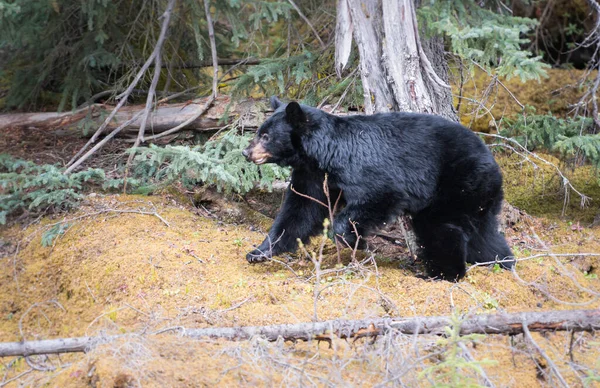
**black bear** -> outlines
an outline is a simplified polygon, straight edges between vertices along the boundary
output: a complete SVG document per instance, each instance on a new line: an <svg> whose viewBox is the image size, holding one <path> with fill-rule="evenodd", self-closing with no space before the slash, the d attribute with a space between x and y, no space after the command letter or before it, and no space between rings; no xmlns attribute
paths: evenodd
<svg viewBox="0 0 600 388"><path fill-rule="evenodd" d="M245 157L256 164L271 163L292 167L291 181L282 206L267 237L259 247L247 254L248 262L260 262L284 252L294 252L297 248L297 238L306 243L310 237L321 233L328 209L308 198L295 193L290 189L326 203L323 187L324 176L328 175L330 198L336 199L341 189L344 206L334 218L333 232L353 247L357 237L350 222L354 222L360 236L365 236L374 229L402 214L410 214L420 249L419 256L424 262L431 277L452 280L460 279L465 274L466 264L502 260L502 267L511 268L514 264L510 248L499 231L496 216L500 213L503 197L501 172L492 155L480 138L462 125L434 115L398 112L340 117L294 102L284 104L274 97L270 101L275 113L260 127L251 144L242 152Z"/></svg>

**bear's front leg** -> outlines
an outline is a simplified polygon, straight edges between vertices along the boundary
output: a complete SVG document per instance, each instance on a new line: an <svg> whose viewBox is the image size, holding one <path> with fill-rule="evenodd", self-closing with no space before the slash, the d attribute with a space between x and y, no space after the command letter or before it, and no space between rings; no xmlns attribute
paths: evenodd
<svg viewBox="0 0 600 388"><path fill-rule="evenodd" d="M310 237L317 235L322 231L324 219L328 216L328 209L306 196L316 199L326 204L327 202L323 189L324 172L318 170L300 169L294 169L290 185L287 189L284 202L265 240L255 249L246 255L248 262L253 263L265 261L276 255L285 252L295 252L298 246L297 240L300 239L303 243L307 243ZM339 191L330 187L330 195L336 199ZM292 191L292 186L295 191L304 195L303 197Z"/></svg>

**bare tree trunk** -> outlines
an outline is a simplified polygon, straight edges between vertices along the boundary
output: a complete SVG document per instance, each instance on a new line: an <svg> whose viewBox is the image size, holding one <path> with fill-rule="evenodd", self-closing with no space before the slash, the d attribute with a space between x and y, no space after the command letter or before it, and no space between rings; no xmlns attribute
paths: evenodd
<svg viewBox="0 0 600 388"><path fill-rule="evenodd" d="M382 32L381 5L375 1L348 0L350 18L354 28L354 35L360 55L360 62L361 76L364 93L365 112L369 114L397 110L395 100L387 82L386 69L382 62L383 53L382 46Z"/></svg>
<svg viewBox="0 0 600 388"><path fill-rule="evenodd" d="M422 39L422 45L425 55L430 59L432 67L436 74L447 84L449 84L449 66L445 54L443 38L438 36L427 39ZM453 104L452 91L450 88L438 88L434 90L430 90L430 94L433 99L433 105L437 107L436 114L453 121L458 121L458 114Z"/></svg>
<svg viewBox="0 0 600 388"><path fill-rule="evenodd" d="M394 110L438 114L457 122L457 116L453 107L442 43L441 39L433 39L422 44L418 30L414 0L387 0L381 1L339 0L336 34L344 36L336 36L336 70L344 67L350 53L347 34L352 31L360 56L360 66L365 98L364 102L366 113L383 112Z"/></svg>
<svg viewBox="0 0 600 388"><path fill-rule="evenodd" d="M330 341L336 336L343 339L356 339L364 337L374 337L388 333L409 334L424 334L443 335L452 323L451 317L438 316L436 317L385 318L358 320L334 320L319 322L247 327L187 329L182 327L168 328L155 333L176 332L180 335L192 338L218 338L230 340L246 340L256 336L260 336L274 342L280 338L291 341L302 340ZM487 314L466 316L460 323L460 334L491 334L514 335L530 331L544 332L551 331L593 331L600 330L600 310L580 310ZM124 334L106 337L85 337L35 341L0 343L0 357L77 352L83 352L99 344L126 337Z"/></svg>

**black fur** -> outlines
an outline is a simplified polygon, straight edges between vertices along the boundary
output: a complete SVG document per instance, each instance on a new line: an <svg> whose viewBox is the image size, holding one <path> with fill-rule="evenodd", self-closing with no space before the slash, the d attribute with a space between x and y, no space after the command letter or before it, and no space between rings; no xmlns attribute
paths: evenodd
<svg viewBox="0 0 600 388"><path fill-rule="evenodd" d="M345 206L335 217L333 231L352 245L356 238L349 221L355 221L360 235L365 236L375 228L405 213L412 215L414 229L421 247L420 256L427 265L430 276L453 280L465 275L466 263L484 262L513 256L504 238L499 232L496 217L500 211L503 197L501 172L489 150L475 134L461 125L433 115L406 113L392 113L338 117L314 108L294 103L284 104L275 98L270 101L276 111L260 128L255 139L244 153L251 159L253 149L261 138L261 146L270 155L266 161L293 167L291 185L299 192L325 202L325 197L322 189L324 174L328 173L332 202L341 190ZM246 256L249 262L257 262L283 252L294 252L297 248L297 239L304 241L321 232L323 220L329 214L326 208L294 193L288 188L284 203L265 241ZM514 262L504 262L503 267L510 268Z"/></svg>

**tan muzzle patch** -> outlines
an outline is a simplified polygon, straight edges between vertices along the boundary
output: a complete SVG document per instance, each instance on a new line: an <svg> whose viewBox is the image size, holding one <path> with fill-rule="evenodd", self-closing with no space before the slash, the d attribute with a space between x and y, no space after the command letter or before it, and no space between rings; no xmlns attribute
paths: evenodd
<svg viewBox="0 0 600 388"><path fill-rule="evenodd" d="M248 148L249 153L248 159L254 163L260 165L266 162L272 155L266 151L262 144L259 143L255 145Z"/></svg>

